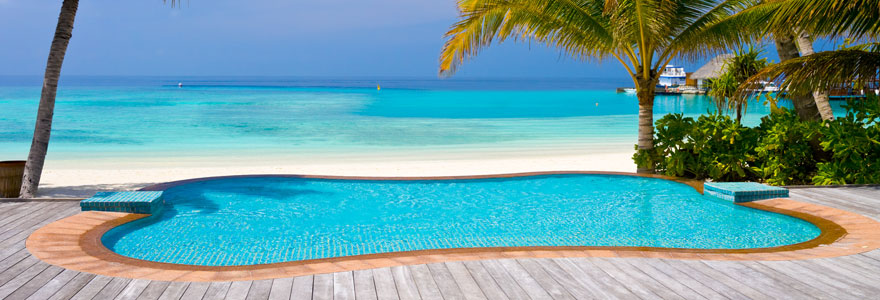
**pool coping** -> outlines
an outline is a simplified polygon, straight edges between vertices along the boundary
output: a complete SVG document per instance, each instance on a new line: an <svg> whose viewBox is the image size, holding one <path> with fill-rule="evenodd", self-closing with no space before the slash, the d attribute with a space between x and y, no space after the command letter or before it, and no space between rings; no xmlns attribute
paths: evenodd
<svg viewBox="0 0 880 300"><path fill-rule="evenodd" d="M106 248L100 238L113 227L149 216L140 214L89 211L56 221L37 230L28 237L25 247L36 257L50 264L78 271L109 276L167 281L230 281L270 279L386 267L455 261L490 259L576 257L626 257L709 260L794 260L842 256L866 252L880 248L880 223L868 217L838 209L786 199L773 199L737 204L748 207L782 214L802 219L820 228L821 232L815 239L791 245L765 248L741 249L709 249L634 247L566 246L498 247L437 249L371 254L243 266L201 266L154 262L122 256ZM191 182L237 177L279 176L305 178L376 180L433 180L498 178L545 175L578 174L622 175L669 179L686 183L700 190L703 184L694 180L682 180L660 175L650 175L614 172L531 172L525 173L490 175L434 177L367 177L288 175L254 175L213 177L172 182L149 187L167 188Z"/></svg>

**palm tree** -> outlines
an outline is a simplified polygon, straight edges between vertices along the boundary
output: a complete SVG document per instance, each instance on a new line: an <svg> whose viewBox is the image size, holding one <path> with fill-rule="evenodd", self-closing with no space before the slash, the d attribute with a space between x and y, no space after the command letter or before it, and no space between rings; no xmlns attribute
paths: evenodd
<svg viewBox="0 0 880 300"><path fill-rule="evenodd" d="M537 41L559 49L577 59L603 59L612 57L623 65L636 87L639 106L638 151L650 151L653 147L653 110L655 90L662 68L674 58L693 59L716 53L716 49L742 44L753 37L744 35L752 31L742 29L764 22L759 14L751 14L720 22L753 2L749 0L714 1L710 0L459 0L460 19L446 34L448 39L442 50L440 58L440 75L451 75L462 62L496 40L501 42L508 38ZM653 173L654 163L649 161L638 164L638 173Z"/></svg>
<svg viewBox="0 0 880 300"><path fill-rule="evenodd" d="M746 86L751 90L759 90L764 87L750 77L752 77L769 64L766 58L760 58L763 51L757 49L750 45L748 48L744 48L735 52L735 56L726 62L723 74L709 83L709 94L714 97L718 114L721 114L725 109L735 111L737 124L741 121L744 109L747 108L749 97L738 97L737 91L740 86Z"/></svg>
<svg viewBox="0 0 880 300"><path fill-rule="evenodd" d="M38 188L48 148L51 131L57 88L62 66L68 45L72 35L73 27L78 6L78 0L63 0L54 36L51 45L43 82L34 134L31 146L25 167L20 194L20 198L31 198L35 196ZM171 0L172 7L180 0Z"/></svg>
<svg viewBox="0 0 880 300"><path fill-rule="evenodd" d="M876 79L880 70L880 52L875 42L880 32L880 0L767 0L746 10L742 14L756 13L765 15L767 11L773 11L772 16L768 21L768 28L779 31L799 28L801 33L796 38L802 57L795 57L764 69L756 77L769 77L775 80L784 80L784 85L792 95L805 95L819 91L826 91L833 87L843 84L853 83L864 86L866 82ZM867 42L866 44L858 45L835 51L813 53L811 42L805 32L811 33L815 36L843 37L853 41ZM831 119L830 106L820 96L816 102L823 119Z"/></svg>
<svg viewBox="0 0 880 300"><path fill-rule="evenodd" d="M54 112L56 92L62 65L68 44L72 35L73 26L78 6L78 0L63 0L62 5L55 32L51 45L44 77L35 130L23 177L20 198L31 198L35 196L40 179L47 152Z"/></svg>

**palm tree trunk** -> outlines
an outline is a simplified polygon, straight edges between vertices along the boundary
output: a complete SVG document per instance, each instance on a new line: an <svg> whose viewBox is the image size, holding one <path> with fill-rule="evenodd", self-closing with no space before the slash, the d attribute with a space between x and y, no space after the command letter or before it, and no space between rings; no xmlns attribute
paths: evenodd
<svg viewBox="0 0 880 300"><path fill-rule="evenodd" d="M795 111L801 120L808 121L817 121L822 119L814 100L811 95L791 95L790 97L794 105ZM800 57L793 33L788 33L781 33L775 34L775 41L778 54L781 62Z"/></svg>
<svg viewBox="0 0 880 300"><path fill-rule="evenodd" d="M22 180L21 198L33 198L37 191L48 148L51 130L57 87L62 65L69 41L71 37L76 13L78 6L78 0L64 0L61 9L55 33L50 50L45 72L33 139Z"/></svg>
<svg viewBox="0 0 880 300"><path fill-rule="evenodd" d="M650 150L654 148L653 137L654 139L653 114L653 109L655 94L655 80L640 80L637 89L637 95L639 103L638 126L638 150ZM637 173L646 173L650 174L655 172L653 160L643 165L637 165Z"/></svg>
<svg viewBox="0 0 880 300"><path fill-rule="evenodd" d="M829 101L829 95L828 91L819 90L815 90L812 94L817 107L818 112L823 120L832 120L834 117ZM812 41L807 33L803 32L797 35L797 45L802 56L807 56L815 53Z"/></svg>

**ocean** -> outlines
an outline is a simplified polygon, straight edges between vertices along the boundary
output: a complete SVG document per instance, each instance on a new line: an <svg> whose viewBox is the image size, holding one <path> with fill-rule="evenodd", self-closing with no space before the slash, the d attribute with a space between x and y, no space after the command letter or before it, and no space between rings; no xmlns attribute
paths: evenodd
<svg viewBox="0 0 880 300"><path fill-rule="evenodd" d="M203 165L219 164L234 159L277 157L281 159L340 158L357 160L362 157L402 156L429 159L441 154L484 155L489 157L514 153L610 153L633 152L637 131L637 100L635 95L616 93L615 88L633 85L627 78L540 79L334 78L260 77L104 77L64 76L59 87L48 160L56 162L88 160L94 158L140 161L189 158ZM40 77L0 77L0 160L24 160L30 145L41 88ZM708 97L695 95L656 96L655 119L671 112L695 116L711 111L713 105ZM760 102L749 105L744 122L754 126L770 109ZM840 113L840 103L834 102L836 112Z"/></svg>

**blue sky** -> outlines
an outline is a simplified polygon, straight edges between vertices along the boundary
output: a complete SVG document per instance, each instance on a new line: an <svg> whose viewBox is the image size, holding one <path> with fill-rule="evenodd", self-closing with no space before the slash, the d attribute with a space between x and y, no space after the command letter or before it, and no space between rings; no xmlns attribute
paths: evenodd
<svg viewBox="0 0 880 300"><path fill-rule="evenodd" d="M159 0L88 0L80 2L73 38L69 47L63 71L64 75L256 75L283 76L397 76L436 77L438 56L446 29L457 19L455 0L330 0L315 1L293 0L185 0L181 8L173 8ZM61 0L0 0L0 75L42 75ZM624 70L615 62L575 61L541 45L509 42L491 47L460 69L458 77L626 77Z"/></svg>

